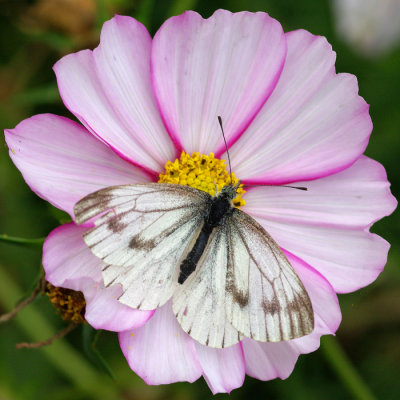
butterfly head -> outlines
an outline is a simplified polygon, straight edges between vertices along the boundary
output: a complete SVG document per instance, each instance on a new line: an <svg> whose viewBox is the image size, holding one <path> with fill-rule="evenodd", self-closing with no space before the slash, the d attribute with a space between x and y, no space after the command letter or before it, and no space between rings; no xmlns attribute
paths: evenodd
<svg viewBox="0 0 400 400"><path fill-rule="evenodd" d="M237 197L237 190L240 186L240 180L236 185L232 184L232 183L223 187L218 195L219 197L223 197L230 201L231 201Z"/></svg>

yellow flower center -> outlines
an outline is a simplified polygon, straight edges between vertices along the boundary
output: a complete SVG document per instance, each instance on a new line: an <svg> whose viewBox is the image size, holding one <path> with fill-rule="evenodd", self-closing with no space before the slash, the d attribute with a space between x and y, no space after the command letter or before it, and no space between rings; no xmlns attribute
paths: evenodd
<svg viewBox="0 0 400 400"><path fill-rule="evenodd" d="M83 294L80 292L72 290L54 286L49 283L47 283L45 291L50 301L57 309L60 313L62 318L67 321L70 321L74 323L81 323L85 321L84 315L86 303Z"/></svg>
<svg viewBox="0 0 400 400"><path fill-rule="evenodd" d="M183 185L187 185L206 192L213 196L220 192L223 187L231 184L236 185L239 181L232 172L232 178L228 172L225 160L215 158L213 153L206 155L195 152L190 155L183 151L180 157L173 162L169 161L165 164L165 173L159 175L159 183L170 183ZM233 202L234 206L238 208L246 204L242 197L245 192L241 184L237 190L237 195Z"/></svg>

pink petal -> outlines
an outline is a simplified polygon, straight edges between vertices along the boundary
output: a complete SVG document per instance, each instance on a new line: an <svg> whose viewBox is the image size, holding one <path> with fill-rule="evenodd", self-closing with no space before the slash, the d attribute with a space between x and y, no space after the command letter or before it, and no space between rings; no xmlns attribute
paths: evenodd
<svg viewBox="0 0 400 400"><path fill-rule="evenodd" d="M255 216L282 223L291 224L319 225L355 228L358 227L363 228L392 213L396 206L397 202L390 192L385 170L378 162L363 156L351 167L339 173L320 179L304 182L296 182L296 186L305 186L307 191L296 190L283 187L272 186L251 188L245 195L246 204L245 211Z"/></svg>
<svg viewBox="0 0 400 400"><path fill-rule="evenodd" d="M175 158L175 150L163 125L152 90L150 75L150 62L151 38L145 27L137 21L129 17L117 16L104 24L101 35L101 45L92 52L87 50L65 56L54 66L61 95L65 104L81 121L90 130L111 146L121 156L155 172L161 171L166 161Z"/></svg>
<svg viewBox="0 0 400 400"><path fill-rule="evenodd" d="M145 182L149 180L148 176L137 168L118 157L112 150L91 135L85 128L66 118L48 114L34 116L21 122L15 129L5 130L5 136L11 158L22 174L25 180L34 192L55 206L67 212L73 217L73 205L85 195L107 186L119 184Z"/></svg>
<svg viewBox="0 0 400 400"><path fill-rule="evenodd" d="M261 343L247 338L242 341L243 349L246 361L246 373L251 376L261 380L269 380L277 378L286 379L291 373L299 355L303 353L307 353L315 350L319 347L320 341L320 337L325 334L333 334L337 329L340 323L341 317L340 309L336 295L330 284L321 275L308 265L301 260L287 252L286 254L291 264L304 284L313 306L315 323L314 331L309 335L293 340L275 343Z"/></svg>
<svg viewBox="0 0 400 400"><path fill-rule="evenodd" d="M197 358L194 341L182 329L178 323L175 316L172 311L171 302L156 310L152 318L143 327L133 330L123 332L119 334L120 346L132 370L136 372L147 384L154 385L165 384L180 381L187 381L192 382L198 379L202 373L202 368Z"/></svg>
<svg viewBox="0 0 400 400"><path fill-rule="evenodd" d="M224 10L217 10L210 19L204 20L195 12L186 12L165 22L154 37L152 53L152 74L154 90L166 125L175 142L189 153L196 151L207 153L224 149L221 132L217 119L218 115L222 116L226 136L229 143L235 141L247 127L273 90L280 75L286 52L285 38L280 24L265 13L254 14L246 12L233 14Z"/></svg>
<svg viewBox="0 0 400 400"><path fill-rule="evenodd" d="M232 165L236 175L250 183L259 182L280 184L302 180L309 180L325 176L342 170L351 165L364 151L367 145L372 126L368 111L368 106L362 98L358 96L358 85L355 77L348 74L336 74L334 69L335 55L325 38L316 36L302 30L287 33L288 54L282 74L274 91L245 133L230 150Z"/></svg>
<svg viewBox="0 0 400 400"><path fill-rule="evenodd" d="M299 355L299 352L292 349L289 342L265 343L259 342L246 338L242 341L242 345L246 361L246 374L260 380L271 380L277 378L286 379L292 372Z"/></svg>
<svg viewBox="0 0 400 400"><path fill-rule="evenodd" d="M98 283L102 282L101 267L101 260L93 255L84 242L82 236L88 228L78 227L73 222L60 226L52 231L46 239L43 248L43 264L46 274L46 280L56 286L65 287L67 279L70 285L84 278L89 278L94 282ZM67 287L77 291L76 287Z"/></svg>
<svg viewBox="0 0 400 400"><path fill-rule="evenodd" d="M288 224L269 220L265 218L255 217L271 235L280 246L297 256L312 266L326 278L332 285L336 292L343 293L354 291L369 284L374 281L383 269L387 259L387 255L390 245L383 239L376 235L363 230L344 228L339 228L321 225Z"/></svg>
<svg viewBox="0 0 400 400"><path fill-rule="evenodd" d="M321 335L330 334L334 334L338 328L341 321L341 313L339 303L335 291L329 282L316 270L302 260L286 251L284 252L302 282L308 294L311 301L314 313L314 331L309 335L289 341L292 347L299 349L303 353L307 353L315 350L319 345L319 339ZM306 337L317 337L318 342L318 346L307 347L311 344Z"/></svg>
<svg viewBox="0 0 400 400"><path fill-rule="evenodd" d="M213 348L202 345L196 342L196 347L198 358L203 369L203 375L208 385L214 394L219 393L229 393L234 389L242 386L245 376L245 363L241 344L238 344L222 349Z"/></svg>
<svg viewBox="0 0 400 400"><path fill-rule="evenodd" d="M122 289L119 285L107 288L104 287L103 280L101 276L101 260L94 256L84 242L82 238L85 229L70 223L61 226L52 231L44 243L43 252L43 265L46 272L46 280L54 285L83 292L87 304L85 318L95 329L104 329L117 332L135 328L144 324L152 315L154 311L142 311L130 308L120 303L117 299L122 293Z"/></svg>
<svg viewBox="0 0 400 400"><path fill-rule="evenodd" d="M245 211L258 220L281 247L286 249L311 265L327 278L337 292L350 292L367 285L376 279L386 263L389 244L377 235L367 232L372 223L393 211L397 202L390 193L385 171L380 164L363 156L350 168L337 174L315 181L295 183L310 188L307 192L275 187L253 188L246 195Z"/></svg>
<svg viewBox="0 0 400 400"><path fill-rule="evenodd" d="M122 294L122 287L117 285L105 288L103 282L97 283L93 281L89 284L81 280L82 284L80 290L84 293L86 304L85 320L96 329L104 329L119 332L140 327L146 323L153 315L154 311L144 311L131 308L119 302L118 299Z"/></svg>

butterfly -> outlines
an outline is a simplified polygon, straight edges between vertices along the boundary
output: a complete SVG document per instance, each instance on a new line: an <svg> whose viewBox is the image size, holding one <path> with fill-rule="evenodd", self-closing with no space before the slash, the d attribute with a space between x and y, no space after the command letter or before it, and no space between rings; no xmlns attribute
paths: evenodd
<svg viewBox="0 0 400 400"><path fill-rule="evenodd" d="M182 329L198 342L209 347L222 348L234 345L246 337L263 342L285 341L306 335L312 332L314 326L313 309L305 288L279 246L259 223L243 211L234 207L232 201L236 196L237 185L229 184L214 196L192 187L165 183L149 183L113 186L102 189L83 198L74 207L77 224L95 223L84 235L84 241L94 255L102 260L102 272L105 286L118 284L122 286L121 303L140 310L152 310L162 306L172 299L172 309Z"/></svg>

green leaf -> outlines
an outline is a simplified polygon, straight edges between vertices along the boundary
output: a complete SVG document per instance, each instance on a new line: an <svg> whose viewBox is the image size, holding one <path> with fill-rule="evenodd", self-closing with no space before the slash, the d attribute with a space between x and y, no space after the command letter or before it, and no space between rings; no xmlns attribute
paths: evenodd
<svg viewBox="0 0 400 400"><path fill-rule="evenodd" d="M0 237L0 241L6 242L18 245L25 247L34 248L41 248L45 240L45 238L40 238L32 239L9 236L6 234L1 234Z"/></svg>
<svg viewBox="0 0 400 400"><path fill-rule="evenodd" d="M83 324L82 334L83 346L85 353L89 359L95 366L104 371L115 381L115 377L111 369L106 361L99 351L96 347L97 341L101 334L102 330L96 330L88 324Z"/></svg>

